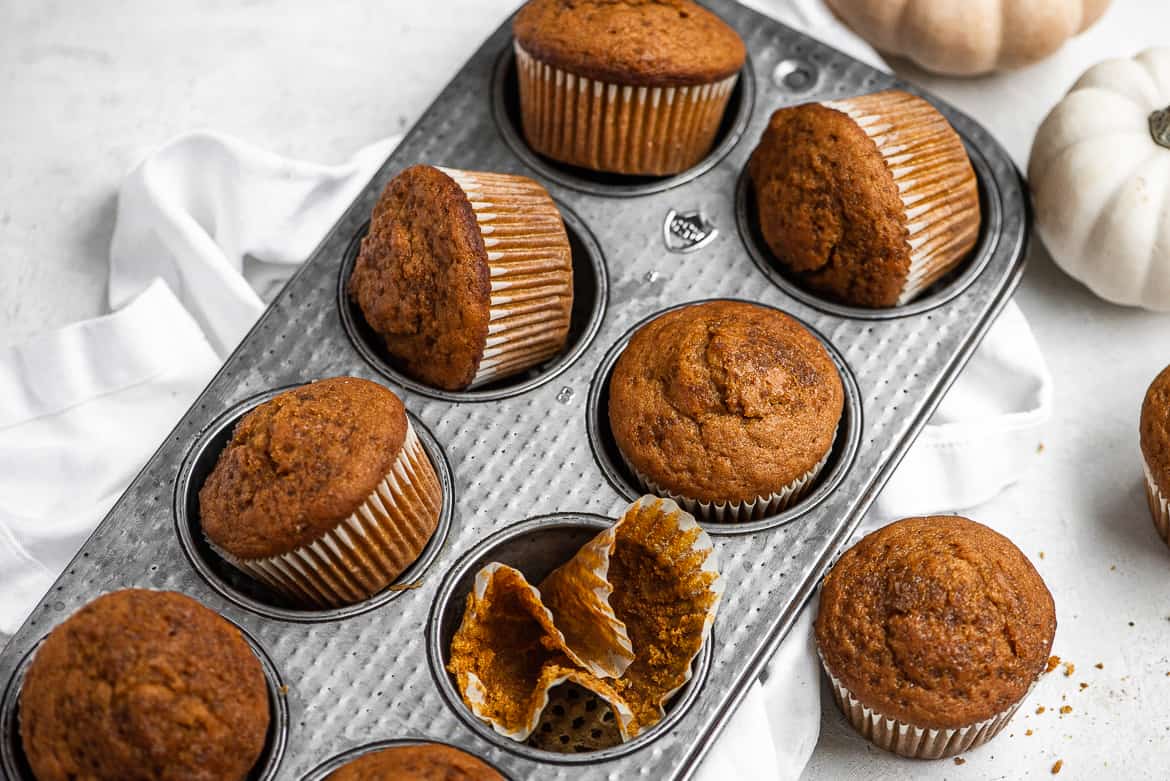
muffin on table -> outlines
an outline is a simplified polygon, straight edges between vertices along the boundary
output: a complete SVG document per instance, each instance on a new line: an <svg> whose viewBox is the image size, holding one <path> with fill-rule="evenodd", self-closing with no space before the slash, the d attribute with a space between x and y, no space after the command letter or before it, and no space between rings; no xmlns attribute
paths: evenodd
<svg viewBox="0 0 1170 781"><path fill-rule="evenodd" d="M478 387L536 366L563 350L568 336L573 298L572 252L559 210L541 184L521 176L473 172L419 165L406 169L388 183L375 208L348 284L349 295L358 305L368 325L383 339L389 355L407 375L432 387L452 391Z"/></svg>
<svg viewBox="0 0 1170 781"><path fill-rule="evenodd" d="M219 554L237 568L303 607L331 607L362 601L387 587L419 556L437 527L443 496L437 474L398 397L381 385L355 377L338 377L311 383L282 393L243 416L199 493L201 525L208 541Z"/></svg>
<svg viewBox="0 0 1170 781"><path fill-rule="evenodd" d="M828 460L842 413L844 396L839 370L820 340L794 319L769 307L735 301L714 301L685 306L662 315L638 329L615 364L609 387L609 422L617 445L628 466L649 492L672 498L703 521L753 521L782 510L805 495Z"/></svg>
<svg viewBox="0 0 1170 781"><path fill-rule="evenodd" d="M38 781L152 779L245 779L263 751L270 718L268 688L261 664L237 628L195 600L178 593L130 589L99 596L55 628L37 650L20 690L20 737L28 763Z"/></svg>
<svg viewBox="0 0 1170 781"><path fill-rule="evenodd" d="M536 152L560 162L599 171L633 175L670 175L698 164L710 150L746 58L744 43L735 31L715 15L689 0L531 0L519 11L513 24L523 129L527 142Z"/></svg>
<svg viewBox="0 0 1170 781"><path fill-rule="evenodd" d="M823 582L815 628L816 644L839 706L857 731L885 750L913 758L936 759L962 753L991 739L1006 725L1046 666L1057 625L1052 597L1036 569L1011 541L985 526L955 515L905 519L869 534L840 558Z"/></svg>
<svg viewBox="0 0 1170 781"><path fill-rule="evenodd" d="M868 309L908 304L970 255L978 237L981 217L977 180L961 140L945 118L925 100L901 91L891 90L874 94L791 107L775 111L748 165L761 233L777 262L800 286L839 302Z"/></svg>
<svg viewBox="0 0 1170 781"><path fill-rule="evenodd" d="M504 777L490 766L478 758L447 745L431 743L421 743L387 748L366 754L342 766L330 774L325 781L504 781Z"/></svg>
<svg viewBox="0 0 1170 781"><path fill-rule="evenodd" d="M1143 457L1148 501L1155 526L1163 539L1170 545L1170 462L1170 367L1166 367L1156 378L1148 389L1141 411L1140 426L1140 443Z"/></svg>

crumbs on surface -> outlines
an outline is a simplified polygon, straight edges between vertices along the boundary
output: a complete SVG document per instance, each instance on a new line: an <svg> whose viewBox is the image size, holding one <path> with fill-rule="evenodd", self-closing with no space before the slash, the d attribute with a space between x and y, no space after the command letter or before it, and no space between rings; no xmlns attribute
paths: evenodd
<svg viewBox="0 0 1170 781"><path fill-rule="evenodd" d="M1047 709L1043 706L1038 706L1035 712L1038 716L1039 715L1043 714L1046 710Z"/></svg>
<svg viewBox="0 0 1170 781"><path fill-rule="evenodd" d="M1066 715L1072 712L1073 708L1069 704L1061 707L1059 711L1061 715Z"/></svg>
<svg viewBox="0 0 1170 781"><path fill-rule="evenodd" d="M1045 553L1042 551L1040 551L1039 554L1038 553L1040 559L1044 559L1045 557Z"/></svg>
<svg viewBox="0 0 1170 781"><path fill-rule="evenodd" d="M1064 673L1064 677L1068 677L1072 676L1075 671L1075 664L1071 662L1063 662Z"/></svg>
<svg viewBox="0 0 1170 781"><path fill-rule="evenodd" d="M396 591L415 590L421 588L423 584L423 580L422 579L410 583L398 584L394 584L388 587L388 591Z"/></svg>
<svg viewBox="0 0 1170 781"><path fill-rule="evenodd" d="M1028 736L1032 736L1034 731L1030 728L1025 731L1025 735Z"/></svg>
<svg viewBox="0 0 1170 781"><path fill-rule="evenodd" d="M1060 773L1063 766L1063 760L1057 760L1054 764L1051 769L1051 774L1055 775Z"/></svg>
<svg viewBox="0 0 1170 781"><path fill-rule="evenodd" d="M1053 655L1048 658L1047 665L1045 672L1047 673L1051 672L1058 667L1061 663L1061 659L1059 656Z"/></svg>
<svg viewBox="0 0 1170 781"><path fill-rule="evenodd" d="M282 684L278 690L281 695L287 695L289 690L288 684Z"/></svg>
<svg viewBox="0 0 1170 781"><path fill-rule="evenodd" d="M1080 690L1082 691L1088 688L1089 684L1086 682L1081 682L1079 685ZM1167 673L1168 676L1170 676L1170 673Z"/></svg>
<svg viewBox="0 0 1170 781"><path fill-rule="evenodd" d="M1102 662L1099 662L1095 664L1095 668L1101 670L1099 669L1103 669L1104 666Z"/></svg>
<svg viewBox="0 0 1170 781"><path fill-rule="evenodd" d="M966 760L961 757L955 757L954 760L954 764L957 765L961 765L965 764Z"/></svg>

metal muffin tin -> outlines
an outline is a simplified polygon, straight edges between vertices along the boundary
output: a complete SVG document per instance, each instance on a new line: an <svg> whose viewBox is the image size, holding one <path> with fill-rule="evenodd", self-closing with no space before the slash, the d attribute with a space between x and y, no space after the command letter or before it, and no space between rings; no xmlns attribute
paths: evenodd
<svg viewBox="0 0 1170 781"><path fill-rule="evenodd" d="M692 774L826 570L1019 283L1031 217L1019 174L1002 148L976 122L935 100L963 137L979 179L984 219L978 250L964 267L911 305L880 311L858 310L818 299L784 279L759 241L742 170L772 111L786 105L909 86L729 0L711 0L706 4L739 31L751 53L713 153L695 169L666 179L626 178L568 169L533 155L518 130L510 19L493 34L449 84L214 378L0 655L0 767L14 779L26 776L17 735L17 698L22 671L33 649L56 624L99 594L129 586L188 593L243 627L267 667L276 716L269 744L270 763L253 774L257 778L318 779L340 755L398 742L447 742L482 757L513 778L686 778ZM623 508L635 491L614 454L602 408L609 369L634 324L673 306L708 298L739 298L779 308L804 321L829 345L845 380L846 414L832 461L807 499L781 516L741 527L709 524L729 587L693 682L676 698L665 723L629 744L595 754L552 755L496 737L466 712L441 664L476 563L499 556L538 578ZM302 611L232 575L199 540L192 499L237 415L282 387L346 373L386 383L404 399L445 485L444 520L422 559L392 589L353 609ZM344 277L378 194L393 175L418 161L472 170L520 173L542 181L563 209L573 244L578 297L568 352L543 368L474 392L455 394L430 390L397 374L344 296Z"/></svg>

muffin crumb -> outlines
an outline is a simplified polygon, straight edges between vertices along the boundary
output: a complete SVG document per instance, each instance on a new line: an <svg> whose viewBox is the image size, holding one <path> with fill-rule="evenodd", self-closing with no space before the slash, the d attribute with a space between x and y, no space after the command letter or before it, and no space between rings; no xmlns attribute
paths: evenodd
<svg viewBox="0 0 1170 781"><path fill-rule="evenodd" d="M953 761L955 765L961 765L965 764L966 760L964 758L960 757L955 757Z"/></svg>
<svg viewBox="0 0 1170 781"><path fill-rule="evenodd" d="M1065 677L1071 677L1075 671L1075 663L1070 662L1063 663Z"/></svg>
<svg viewBox="0 0 1170 781"><path fill-rule="evenodd" d="M1063 705L1059 711L1061 715L1066 715L1072 712L1073 708L1069 705Z"/></svg>
<svg viewBox="0 0 1170 781"><path fill-rule="evenodd" d="M1042 715L1046 710L1047 709L1043 706L1038 706L1035 712L1038 715Z"/></svg>
<svg viewBox="0 0 1170 781"><path fill-rule="evenodd" d="M1061 663L1061 657L1053 655L1048 658L1045 673L1049 673L1058 667Z"/></svg>
<svg viewBox="0 0 1170 781"><path fill-rule="evenodd" d="M1057 760L1052 767L1051 774L1055 775L1060 773L1063 766L1063 760Z"/></svg>
<svg viewBox="0 0 1170 781"><path fill-rule="evenodd" d="M1030 728L1025 731L1025 736L1031 736L1035 733L1033 733L1033 729Z"/></svg>

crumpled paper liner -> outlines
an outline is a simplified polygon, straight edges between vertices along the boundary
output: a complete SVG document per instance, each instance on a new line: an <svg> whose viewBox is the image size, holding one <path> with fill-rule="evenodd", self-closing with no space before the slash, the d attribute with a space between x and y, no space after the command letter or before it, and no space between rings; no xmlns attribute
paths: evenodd
<svg viewBox="0 0 1170 781"><path fill-rule="evenodd" d="M1163 540L1170 545L1170 503L1160 490L1148 465L1143 462L1146 484L1146 491L1151 514L1156 528Z"/></svg>

